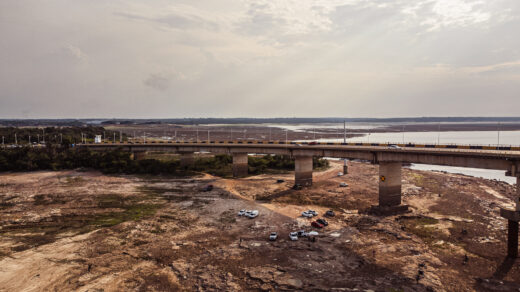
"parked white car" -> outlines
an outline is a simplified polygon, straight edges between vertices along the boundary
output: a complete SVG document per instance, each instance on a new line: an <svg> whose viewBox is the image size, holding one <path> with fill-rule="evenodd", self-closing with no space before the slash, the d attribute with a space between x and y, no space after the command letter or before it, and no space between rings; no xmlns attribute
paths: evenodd
<svg viewBox="0 0 520 292"><path fill-rule="evenodd" d="M313 210L308 210L303 212L302 211L302 216L304 217L311 218L318 215L318 212L317 212Z"/></svg>
<svg viewBox="0 0 520 292"><path fill-rule="evenodd" d="M245 214L245 216L249 217L250 219L254 218L258 216L259 212L258 210L250 210L252 211L247 211Z"/></svg>
<svg viewBox="0 0 520 292"><path fill-rule="evenodd" d="M318 216L318 212L317 212L313 210L308 210L307 212L313 215L314 216Z"/></svg>
<svg viewBox="0 0 520 292"><path fill-rule="evenodd" d="M312 218L314 215L310 213L307 212L309 211L305 211L301 213L303 214L302 215L303 217Z"/></svg>
<svg viewBox="0 0 520 292"><path fill-rule="evenodd" d="M242 216L247 212L245 211L247 210L243 209L238 212L238 216Z"/></svg>
<svg viewBox="0 0 520 292"><path fill-rule="evenodd" d="M289 234L289 238L293 241L299 240L298 239L297 232L292 232Z"/></svg>
<svg viewBox="0 0 520 292"><path fill-rule="evenodd" d="M275 241L277 238L277 232L271 232L269 238L270 241Z"/></svg>
<svg viewBox="0 0 520 292"><path fill-rule="evenodd" d="M297 236L300 237L307 237L308 235L307 231L306 233L305 230L301 230L297 232Z"/></svg>
<svg viewBox="0 0 520 292"><path fill-rule="evenodd" d="M348 185L349 184L342 182L338 185L341 187L348 187Z"/></svg>

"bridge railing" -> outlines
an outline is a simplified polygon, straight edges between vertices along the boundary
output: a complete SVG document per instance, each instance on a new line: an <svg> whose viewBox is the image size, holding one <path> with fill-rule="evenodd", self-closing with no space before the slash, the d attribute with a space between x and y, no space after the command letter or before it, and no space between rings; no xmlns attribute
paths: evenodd
<svg viewBox="0 0 520 292"><path fill-rule="evenodd" d="M283 141L239 140L227 141L223 140L219 141L191 141L151 140L146 142L140 141L114 142L106 141L99 143L92 143L90 142L76 145L126 145L131 144L131 145L172 144L203 144L217 145L222 144L245 145L309 145L307 146L316 145L356 146L375 147L388 147L393 145L405 148L425 148L448 149L486 150L513 151L520 151L520 146L508 146L502 145L498 146L486 145L471 145L449 144L430 144L408 143L361 143L349 142L345 143L341 142L309 142Z"/></svg>

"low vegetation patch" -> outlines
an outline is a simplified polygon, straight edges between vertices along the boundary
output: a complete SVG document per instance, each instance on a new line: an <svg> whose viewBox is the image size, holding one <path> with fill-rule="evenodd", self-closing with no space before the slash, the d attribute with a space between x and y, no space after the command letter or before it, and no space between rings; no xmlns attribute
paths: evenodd
<svg viewBox="0 0 520 292"><path fill-rule="evenodd" d="M435 228L431 226L439 223L438 219L427 217L401 217L399 220L403 225L406 231L410 232L421 238L423 240L428 243L432 243L440 239L446 239L444 235Z"/></svg>

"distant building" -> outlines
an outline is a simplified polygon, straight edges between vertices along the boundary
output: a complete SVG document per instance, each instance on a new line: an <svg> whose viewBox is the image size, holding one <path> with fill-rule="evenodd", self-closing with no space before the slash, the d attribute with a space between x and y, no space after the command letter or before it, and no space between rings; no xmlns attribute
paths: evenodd
<svg viewBox="0 0 520 292"><path fill-rule="evenodd" d="M97 143L102 143L102 138L101 137L103 136L99 135L96 135L95 138L94 142Z"/></svg>

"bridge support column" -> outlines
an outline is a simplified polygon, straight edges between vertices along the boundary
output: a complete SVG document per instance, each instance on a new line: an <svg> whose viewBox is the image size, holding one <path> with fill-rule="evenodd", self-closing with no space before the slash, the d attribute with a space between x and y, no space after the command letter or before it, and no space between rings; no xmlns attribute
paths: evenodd
<svg viewBox="0 0 520 292"><path fill-rule="evenodd" d="M298 185L305 186L311 186L312 184L313 168L313 157L311 156L295 156L295 185L300 184Z"/></svg>
<svg viewBox="0 0 520 292"><path fill-rule="evenodd" d="M180 165L183 169L184 168L194 165L194 153L192 152L179 152L180 154Z"/></svg>
<svg viewBox="0 0 520 292"><path fill-rule="evenodd" d="M401 205L401 189L402 183L401 178L402 166L402 162L379 162L379 193L378 206L372 206L367 212L377 215L391 215L408 212L408 205Z"/></svg>
<svg viewBox="0 0 520 292"><path fill-rule="evenodd" d="M379 206L384 207L388 207L397 206L401 204L401 176L402 162L380 162L379 167Z"/></svg>
<svg viewBox="0 0 520 292"><path fill-rule="evenodd" d="M344 159L343 172L344 175L347 175L348 174L348 170L347 159Z"/></svg>
<svg viewBox="0 0 520 292"><path fill-rule="evenodd" d="M233 171L233 177L242 177L247 176L248 172L248 154L246 153L234 153L232 154L233 158L233 163L232 167Z"/></svg>
<svg viewBox="0 0 520 292"><path fill-rule="evenodd" d="M137 151L132 153L133 155L133 160L141 160L145 159L146 155L146 151Z"/></svg>
<svg viewBox="0 0 520 292"><path fill-rule="evenodd" d="M516 205L515 210L500 209L500 215L508 220L508 227L507 250L507 256L510 258L518 258L518 246L519 232L520 210L520 176L517 176L516 193L515 199Z"/></svg>
<svg viewBox="0 0 520 292"><path fill-rule="evenodd" d="M519 222L517 221L508 220L508 241L507 256L511 258L517 258L518 256L518 246L519 226Z"/></svg>

